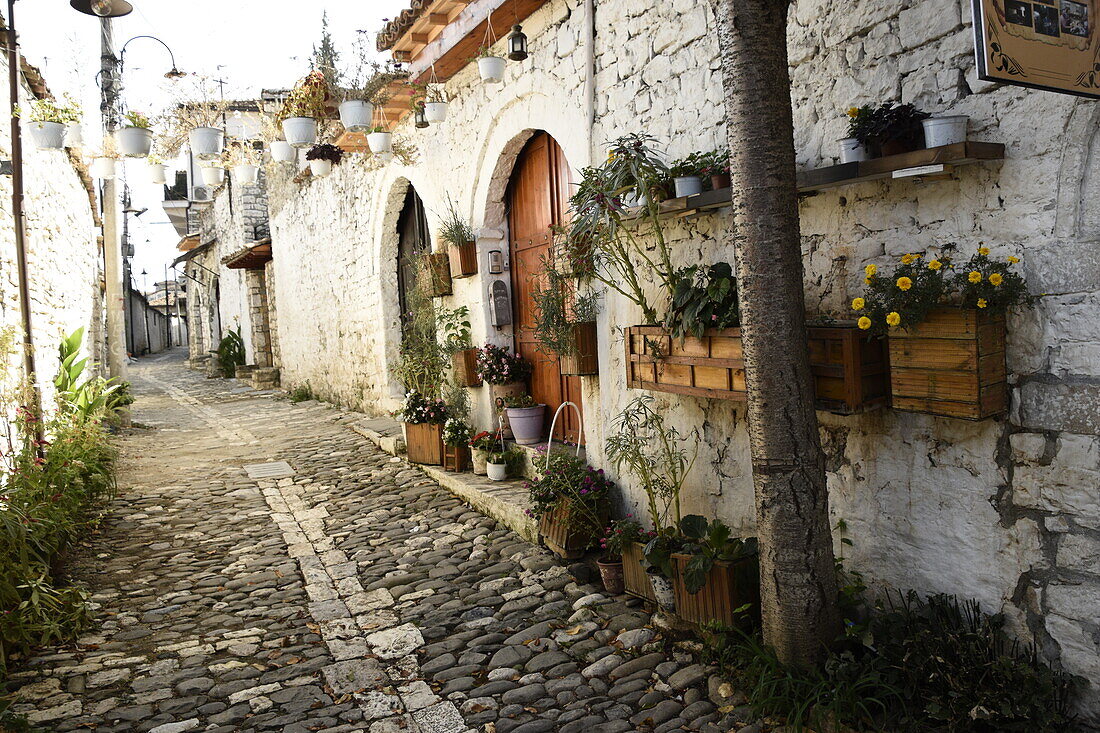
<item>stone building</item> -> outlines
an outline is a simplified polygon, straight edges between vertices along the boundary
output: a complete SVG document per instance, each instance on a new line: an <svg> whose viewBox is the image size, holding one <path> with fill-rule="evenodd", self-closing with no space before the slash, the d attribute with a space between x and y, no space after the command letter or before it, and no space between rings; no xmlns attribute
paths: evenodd
<svg viewBox="0 0 1100 733"><path fill-rule="evenodd" d="M968 421L883 409L847 416L819 412L828 465L831 512L853 544L841 554L875 586L975 596L987 611L1004 611L1015 634L1037 643L1045 658L1092 681L1084 699L1087 717L1100 723L1100 398L1100 255L1100 219L1089 205L1100 193L1100 165L1095 154L1100 110L1093 101L978 80L975 70L971 4L968 0L832 3L798 0L791 9L788 37L798 168L806 170L836 163L849 106L889 101L912 102L928 112L970 115L970 139L1005 144L1004 160L958 168L947 180L906 179L864 182L804 197L800 205L808 310L814 315L847 319L867 264L888 265L905 253L957 243L965 250L983 242L996 257L1019 256L1032 291L1044 294L1034 309L1011 314L1008 326L1009 414L1004 418ZM592 19L583 0L548 0L522 21L531 48L528 60L509 63L503 85L484 84L475 64L460 64L445 82L450 105L446 122L418 130L405 118L395 132L418 149L411 165L352 154L325 178L309 178L287 163L267 166L272 261L266 265L266 285L283 310L272 330L284 385L306 384L323 398L378 415L397 408L404 390L391 373L399 348L401 230L418 211L433 233L450 197L478 232L479 274L456 282L447 307L470 306L475 342L517 346L513 326L492 327L486 293L495 280L513 286L532 273L512 229L516 181L527 175L577 180L583 167L606 158L606 142L629 132L653 134L671 158L726 145L714 3L601 0ZM700 454L684 497L684 511L721 517L745 535L753 531L754 502L744 408L734 402L655 393L666 420L703 435ZM612 419L638 392L626 387L623 327L641 322L634 305L608 292L599 321L600 376L578 378L561 389L582 405L589 461L607 468L602 446ZM730 209L719 207L670 222L674 249L684 262L733 261ZM473 25L460 19L417 46L431 55L459 42ZM477 427L491 427L488 389L471 390ZM393 46L418 16L414 10L398 19L383 44ZM622 477L624 509L636 511L644 495ZM485 257L495 249L514 270L488 275ZM230 317L249 324L242 305ZM239 297L223 285L222 302Z"/></svg>

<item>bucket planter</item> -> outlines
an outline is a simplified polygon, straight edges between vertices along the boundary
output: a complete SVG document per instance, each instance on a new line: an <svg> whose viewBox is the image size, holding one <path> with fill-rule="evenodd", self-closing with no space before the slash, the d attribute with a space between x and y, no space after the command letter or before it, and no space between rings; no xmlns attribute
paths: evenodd
<svg viewBox="0 0 1100 733"><path fill-rule="evenodd" d="M442 425L429 423L404 423L407 458L410 462L425 465L442 465L443 456Z"/></svg>
<svg viewBox="0 0 1100 733"><path fill-rule="evenodd" d="M443 123L446 120L448 104L447 102L424 102L424 112L426 121L433 124Z"/></svg>
<svg viewBox="0 0 1100 733"><path fill-rule="evenodd" d="M840 150L840 164L864 161L869 158L868 151L858 139L854 138L847 138L839 140Z"/></svg>
<svg viewBox="0 0 1100 733"><path fill-rule="evenodd" d="M278 162L291 162L295 160L296 152L294 148L288 143L284 141L274 141L270 143L269 150L273 161Z"/></svg>
<svg viewBox="0 0 1100 733"><path fill-rule="evenodd" d="M554 509L539 518L539 531L545 546L556 554L567 559L575 559L583 556L586 550L598 540L599 530L571 527L569 521L570 503L567 499L558 502ZM600 526L605 526L609 508L605 506L601 511L603 518Z"/></svg>
<svg viewBox="0 0 1100 733"><path fill-rule="evenodd" d="M490 56L478 58L478 69L482 80L488 83L502 83L505 74L506 60L501 57Z"/></svg>
<svg viewBox="0 0 1100 733"><path fill-rule="evenodd" d="M452 244L448 246L448 252L451 274L453 278L466 278L478 274L478 262L476 242L470 241L457 245Z"/></svg>
<svg viewBox="0 0 1100 733"><path fill-rule="evenodd" d="M37 148L41 150L60 150L64 148L65 125L61 123L45 121L34 121L29 124L30 131Z"/></svg>
<svg viewBox="0 0 1100 733"><path fill-rule="evenodd" d="M507 479L507 463L495 463L487 462L486 466L488 478L493 481L503 481Z"/></svg>
<svg viewBox="0 0 1100 733"><path fill-rule="evenodd" d="M688 592L684 580L684 573L692 556L675 552L672 556L675 574L672 580L677 615L687 621L698 624L717 622L729 626L737 620L735 609L750 603L754 614L759 614L760 603L759 588L759 560L757 555L747 556L731 563L717 561L707 577L704 586L695 594Z"/></svg>
<svg viewBox="0 0 1100 733"><path fill-rule="evenodd" d="M933 310L924 322L907 330L892 329L889 336L890 377L893 409L941 416L978 420L1006 413L1008 405L1005 353L1005 320L1003 315L993 315L977 310L945 307Z"/></svg>
<svg viewBox="0 0 1100 733"><path fill-rule="evenodd" d="M422 259L422 272L423 280L427 293L431 297L440 297L452 294L452 282L449 257L447 253L425 254Z"/></svg>
<svg viewBox="0 0 1100 733"><path fill-rule="evenodd" d="M682 177L677 177L673 179L674 189L674 197L679 198L698 194L702 193L703 187L702 179L697 176L684 176Z"/></svg>
<svg viewBox="0 0 1100 733"><path fill-rule="evenodd" d="M716 174L710 176L711 189L715 191L731 187L731 179L729 173L722 173Z"/></svg>
<svg viewBox="0 0 1100 733"><path fill-rule="evenodd" d="M114 134L118 152L125 157L147 157L151 151L153 142L153 135L150 129L132 126L128 126L120 129Z"/></svg>
<svg viewBox="0 0 1100 733"><path fill-rule="evenodd" d="M150 163L148 169L150 182L155 185L164 185L167 181L167 164Z"/></svg>
<svg viewBox="0 0 1100 733"><path fill-rule="evenodd" d="M347 131L356 133L363 132L371 128L371 124L373 113L373 105L364 100L347 100L339 105L339 113L341 124Z"/></svg>
<svg viewBox="0 0 1100 733"><path fill-rule="evenodd" d="M241 185L255 185L258 180L258 175L259 171L258 166L249 164L239 164L234 166L232 170L234 179Z"/></svg>
<svg viewBox="0 0 1100 733"><path fill-rule="evenodd" d="M201 168L201 175L204 185L208 186L217 187L223 184L225 179L225 169L220 167L212 166L205 166Z"/></svg>
<svg viewBox="0 0 1100 733"><path fill-rule="evenodd" d="M93 159L90 169L91 176L98 179L106 180L115 178L117 164L115 158L105 158L101 157Z"/></svg>
<svg viewBox="0 0 1100 733"><path fill-rule="evenodd" d="M478 351L475 347L456 352L451 357L453 369L459 385L467 387L480 387L483 383L477 373L477 361Z"/></svg>
<svg viewBox="0 0 1100 733"><path fill-rule="evenodd" d="M925 138L925 146L930 148L966 142L967 136L967 130L969 117L964 115L954 115L925 118L922 122Z"/></svg>
<svg viewBox="0 0 1100 733"><path fill-rule="evenodd" d="M484 476L487 475L487 463L488 453L482 450L472 449L470 453L472 472L476 475Z"/></svg>
<svg viewBox="0 0 1100 733"><path fill-rule="evenodd" d="M367 143L372 153L377 154L392 153L392 133L388 132L371 132L367 137Z"/></svg>
<svg viewBox="0 0 1100 733"><path fill-rule="evenodd" d="M623 572L624 564L622 560L614 561L608 561L600 558L597 563L605 591L613 595L621 595L625 589L625 585Z"/></svg>
<svg viewBox="0 0 1100 733"><path fill-rule="evenodd" d="M573 352L560 357L560 370L562 375L569 376L581 376L598 374L598 344L596 322L572 324L572 330Z"/></svg>
<svg viewBox="0 0 1100 733"><path fill-rule="evenodd" d="M199 160L215 160L221 157L223 149L224 135L223 130L213 127L197 127L190 131L188 138L191 151Z"/></svg>
<svg viewBox="0 0 1100 733"><path fill-rule="evenodd" d="M470 467L471 457L471 450L466 446L453 446L443 445L443 452L442 463L444 471L460 473L464 472Z"/></svg>
<svg viewBox="0 0 1100 733"><path fill-rule="evenodd" d="M626 593L656 603L656 598L651 581L651 577L646 571L646 565L643 552L644 546L638 543L629 543L623 546L622 556L624 585Z"/></svg>
<svg viewBox="0 0 1100 733"><path fill-rule="evenodd" d="M309 161L310 170L313 176L318 177L323 177L328 175L331 173L333 164L331 160L318 159Z"/></svg>
<svg viewBox="0 0 1100 733"><path fill-rule="evenodd" d="M65 125L64 140L64 146L67 148L78 148L82 146L83 142L82 127L80 123L69 123Z"/></svg>
<svg viewBox="0 0 1100 733"><path fill-rule="evenodd" d="M282 121L282 128L286 142L295 148L310 148L316 143L317 135L317 123L315 119L307 117L291 117Z"/></svg>
<svg viewBox="0 0 1100 733"><path fill-rule="evenodd" d="M507 419L514 436L515 442L520 445L533 445L542 441L545 412L545 405L540 404L533 407L516 408L506 407Z"/></svg>

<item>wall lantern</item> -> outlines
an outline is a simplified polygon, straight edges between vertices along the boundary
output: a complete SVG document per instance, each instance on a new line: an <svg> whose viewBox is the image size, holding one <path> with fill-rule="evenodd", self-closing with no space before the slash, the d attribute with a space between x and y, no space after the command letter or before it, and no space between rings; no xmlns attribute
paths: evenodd
<svg viewBox="0 0 1100 733"><path fill-rule="evenodd" d="M425 107L423 102L418 102L415 107L414 115L415 123L415 128L422 129L429 127L429 123L426 118Z"/></svg>
<svg viewBox="0 0 1100 733"><path fill-rule="evenodd" d="M133 11L132 5L126 0L71 0L69 5L79 12L104 18L112 18L125 16Z"/></svg>
<svg viewBox="0 0 1100 733"><path fill-rule="evenodd" d="M508 49L508 59L515 61L521 61L528 58L527 37L522 31L521 25L517 24L512 26L512 31L507 39Z"/></svg>
<svg viewBox="0 0 1100 733"><path fill-rule="evenodd" d="M492 250L488 252L488 269L490 274L502 274L504 269L503 255L501 250Z"/></svg>

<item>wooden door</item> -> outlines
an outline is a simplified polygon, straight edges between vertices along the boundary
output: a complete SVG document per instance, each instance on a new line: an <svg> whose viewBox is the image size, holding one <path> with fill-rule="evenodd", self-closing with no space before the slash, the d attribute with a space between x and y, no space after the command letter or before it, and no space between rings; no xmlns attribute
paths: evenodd
<svg viewBox="0 0 1100 733"><path fill-rule="evenodd" d="M532 286L540 276L542 258L549 253L551 241L550 226L563 223L567 212L571 181L570 168L559 145L548 134L539 132L529 141L518 158L509 186L507 199L510 243L510 267L513 292L515 349L535 366L530 385L534 400L547 405L546 433L554 411L566 400L582 407L580 378L562 376L557 356L541 352L534 335L534 308ZM575 412L567 407L559 419L554 438L575 441L579 438L579 426Z"/></svg>
<svg viewBox="0 0 1100 733"><path fill-rule="evenodd" d="M408 295L416 286L416 260L418 255L430 249L430 235L422 201L411 185L407 191L402 211L398 221L399 244L397 262L399 300L402 325L406 322L408 311Z"/></svg>

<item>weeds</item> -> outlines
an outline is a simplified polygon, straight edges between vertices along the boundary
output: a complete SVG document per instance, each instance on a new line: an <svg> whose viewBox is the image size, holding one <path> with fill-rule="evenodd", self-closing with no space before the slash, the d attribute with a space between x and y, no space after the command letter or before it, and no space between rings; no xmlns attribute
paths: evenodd
<svg viewBox="0 0 1100 733"><path fill-rule="evenodd" d="M314 400L318 398L314 393L308 381L307 383L295 385L288 393L288 398L290 402L296 404L301 402Z"/></svg>

